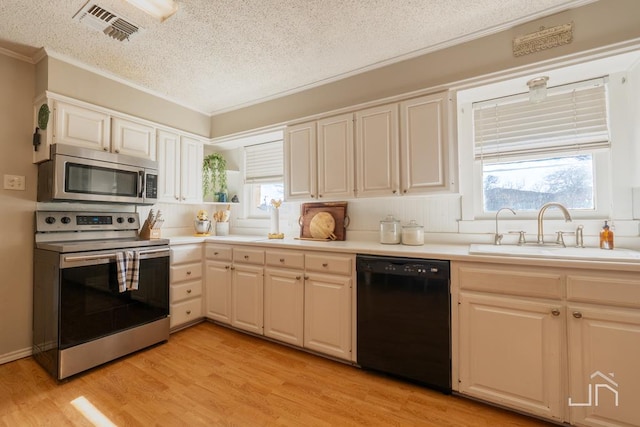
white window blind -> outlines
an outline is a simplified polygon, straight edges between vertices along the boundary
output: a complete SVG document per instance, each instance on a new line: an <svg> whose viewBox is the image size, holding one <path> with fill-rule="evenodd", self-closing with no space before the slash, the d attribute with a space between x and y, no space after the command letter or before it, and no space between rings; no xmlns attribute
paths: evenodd
<svg viewBox="0 0 640 427"><path fill-rule="evenodd" d="M283 141L279 140L245 147L245 183L276 182L283 180L283 166L284 162L283 157Z"/></svg>
<svg viewBox="0 0 640 427"><path fill-rule="evenodd" d="M495 159L503 157L542 153L547 153L586 149L609 148L609 138L605 78L597 79L550 88L546 99L538 103L529 102L528 94L520 94L473 104L474 118L474 151L476 159Z"/></svg>

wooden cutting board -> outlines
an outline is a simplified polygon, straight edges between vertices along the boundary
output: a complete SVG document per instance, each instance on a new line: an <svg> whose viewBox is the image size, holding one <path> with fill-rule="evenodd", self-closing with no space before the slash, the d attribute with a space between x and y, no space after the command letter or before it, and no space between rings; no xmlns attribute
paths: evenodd
<svg viewBox="0 0 640 427"><path fill-rule="evenodd" d="M299 223L301 227L300 238L316 238L311 231L311 223L313 219L317 214L322 213L319 218L325 217L324 221L330 224L330 220L326 217L326 213L330 214L334 221L334 226L333 233L335 236L335 240L345 240L346 236L346 226L348 225L347 206L347 202L314 202L310 203L303 203L301 206L301 214L299 219ZM330 236L324 232L320 238L327 238ZM314 223L314 234L319 235Z"/></svg>

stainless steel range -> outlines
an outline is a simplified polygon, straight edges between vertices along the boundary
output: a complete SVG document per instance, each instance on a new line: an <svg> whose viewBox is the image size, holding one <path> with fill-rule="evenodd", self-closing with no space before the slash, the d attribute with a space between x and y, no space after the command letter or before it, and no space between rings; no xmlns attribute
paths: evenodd
<svg viewBox="0 0 640 427"><path fill-rule="evenodd" d="M149 346L167 340L169 336L169 265L170 253L167 239L143 240L138 237L140 221L138 213L35 211L35 221L33 335L33 357L55 378L62 379ZM127 268L137 271L137 281L124 289L118 281L118 274L125 274Z"/></svg>

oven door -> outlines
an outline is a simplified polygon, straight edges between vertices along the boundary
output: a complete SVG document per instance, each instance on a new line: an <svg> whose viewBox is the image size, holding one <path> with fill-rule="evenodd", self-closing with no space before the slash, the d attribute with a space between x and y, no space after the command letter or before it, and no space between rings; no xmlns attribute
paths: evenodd
<svg viewBox="0 0 640 427"><path fill-rule="evenodd" d="M89 252L61 254L60 287L60 318L59 341L61 350L167 317L169 313L169 248L154 249L139 249L140 264L138 289L120 292L117 280L116 251Z"/></svg>

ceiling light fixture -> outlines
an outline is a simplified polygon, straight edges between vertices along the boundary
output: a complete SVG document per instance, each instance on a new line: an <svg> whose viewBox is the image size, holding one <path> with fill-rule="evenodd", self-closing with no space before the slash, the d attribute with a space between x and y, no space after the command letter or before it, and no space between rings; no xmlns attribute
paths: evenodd
<svg viewBox="0 0 640 427"><path fill-rule="evenodd" d="M530 102L534 103L538 103L542 101L546 98L547 92L547 82L550 78L546 76L536 78L532 79L527 82L527 86L529 87L529 98Z"/></svg>
<svg viewBox="0 0 640 427"><path fill-rule="evenodd" d="M157 19L164 21L176 12L178 8L174 0L125 0L129 3Z"/></svg>

